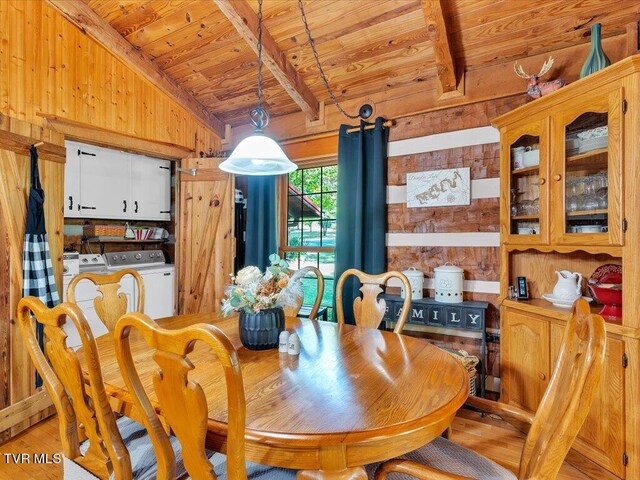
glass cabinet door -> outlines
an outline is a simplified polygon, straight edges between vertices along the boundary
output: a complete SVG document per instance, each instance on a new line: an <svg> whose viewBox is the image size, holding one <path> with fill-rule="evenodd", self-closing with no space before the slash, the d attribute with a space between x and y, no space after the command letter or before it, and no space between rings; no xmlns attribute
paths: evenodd
<svg viewBox="0 0 640 480"><path fill-rule="evenodd" d="M621 244L621 194L620 190L621 108L622 97L620 91L599 95L594 95L590 101L564 113L557 133L563 137L558 139L555 150L562 162L555 163L552 175L554 198L559 201L552 203L558 207L552 209L552 215L557 217L554 229L559 243L572 244Z"/></svg>
<svg viewBox="0 0 640 480"><path fill-rule="evenodd" d="M508 172L505 179L508 186L507 198L503 198L504 206L503 218L509 219L502 225L508 236L508 243L517 244L538 244L547 242L546 200L547 133L546 120L533 123L509 132L503 143L505 151L503 153L503 172Z"/></svg>

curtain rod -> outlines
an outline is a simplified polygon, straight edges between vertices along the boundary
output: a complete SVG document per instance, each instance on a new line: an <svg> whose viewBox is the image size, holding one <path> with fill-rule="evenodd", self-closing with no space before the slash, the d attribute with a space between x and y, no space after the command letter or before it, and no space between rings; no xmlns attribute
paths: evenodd
<svg viewBox="0 0 640 480"><path fill-rule="evenodd" d="M385 127L391 127L395 125L395 121L393 120L388 120L383 123L384 128ZM352 127L354 128L347 129L347 133L352 133L360 131L361 127ZM366 125L363 130L367 130L375 128L374 124L370 125Z"/></svg>

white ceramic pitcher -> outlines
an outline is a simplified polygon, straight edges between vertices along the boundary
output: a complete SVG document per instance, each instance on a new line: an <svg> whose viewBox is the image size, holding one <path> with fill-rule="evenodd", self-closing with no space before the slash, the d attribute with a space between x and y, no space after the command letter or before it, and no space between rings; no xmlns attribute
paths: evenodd
<svg viewBox="0 0 640 480"><path fill-rule="evenodd" d="M582 296L581 289L582 280L583 280L582 274L576 272L572 272L565 270L555 272L558 278L557 282L553 290L553 296L558 299L570 301L576 300Z"/></svg>

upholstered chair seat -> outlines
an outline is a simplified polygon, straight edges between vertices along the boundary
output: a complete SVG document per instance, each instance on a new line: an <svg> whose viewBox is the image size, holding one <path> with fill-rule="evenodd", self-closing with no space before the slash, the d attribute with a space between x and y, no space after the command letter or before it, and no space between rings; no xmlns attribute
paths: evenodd
<svg viewBox="0 0 640 480"><path fill-rule="evenodd" d="M157 460L152 443L145 427L139 423L126 416L123 416L117 419L116 424L124 443L129 453L131 459L132 475L133 480L155 480L158 475L158 465ZM170 435L171 446L174 452L176 460L176 477L179 479L185 476L186 472L182 459L180 443L176 437ZM80 451L82 455L85 455L89 448L89 441L86 440L80 444ZM115 475L112 473L110 478L115 480Z"/></svg>
<svg viewBox="0 0 640 480"><path fill-rule="evenodd" d="M517 480L516 475L507 469L487 458L442 437L438 437L430 443L405 455L399 457L399 459L410 460L451 474L458 475L478 480ZM393 472L387 475L388 480L413 480L413 477L401 473ZM375 471L379 464L373 464L366 467L369 478L373 480Z"/></svg>
<svg viewBox="0 0 640 480"><path fill-rule="evenodd" d="M251 462L246 462L247 480L296 480L296 470L275 467L258 464ZM214 453L210 460L214 467L214 471L217 477L217 480L227 480L227 467L226 456L220 453Z"/></svg>

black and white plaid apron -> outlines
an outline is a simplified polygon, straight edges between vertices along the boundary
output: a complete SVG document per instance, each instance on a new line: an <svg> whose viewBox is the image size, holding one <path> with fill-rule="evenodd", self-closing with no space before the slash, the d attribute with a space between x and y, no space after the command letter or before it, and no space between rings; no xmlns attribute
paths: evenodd
<svg viewBox="0 0 640 480"><path fill-rule="evenodd" d="M38 168L38 155L37 150L33 145L30 150L31 156L31 184L28 202L26 225L23 250L23 297L30 296L36 296L51 309L60 302L55 280L45 226L44 203L44 192L41 186ZM41 324L37 323L37 336L42 349L44 340ZM36 382L37 387L41 386L41 379L37 375Z"/></svg>

